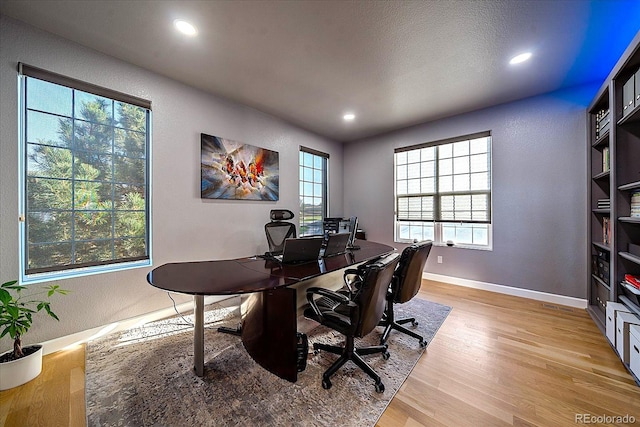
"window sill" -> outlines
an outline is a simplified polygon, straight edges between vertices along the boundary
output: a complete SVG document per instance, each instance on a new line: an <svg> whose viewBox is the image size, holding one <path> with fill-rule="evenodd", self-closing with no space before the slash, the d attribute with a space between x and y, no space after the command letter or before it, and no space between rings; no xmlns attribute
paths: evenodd
<svg viewBox="0 0 640 427"><path fill-rule="evenodd" d="M27 275L22 274L20 282L22 284L29 284L68 279L98 274L113 272L117 272L125 270L152 266L151 260L145 260L126 263L116 264L105 266L80 268L71 270L33 274Z"/></svg>
<svg viewBox="0 0 640 427"><path fill-rule="evenodd" d="M484 251L493 251L492 245L482 246L478 245L460 244L455 244L450 246L445 243L439 242L433 242L433 246L444 247L449 247L461 249L481 250ZM395 240L394 243L409 244L415 243L411 240L404 240Z"/></svg>

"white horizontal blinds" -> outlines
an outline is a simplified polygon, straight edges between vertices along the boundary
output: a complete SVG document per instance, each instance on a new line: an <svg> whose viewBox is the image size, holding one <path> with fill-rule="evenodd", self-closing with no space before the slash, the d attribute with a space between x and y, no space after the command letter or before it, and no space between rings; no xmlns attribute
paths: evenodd
<svg viewBox="0 0 640 427"><path fill-rule="evenodd" d="M25 235L23 241L26 275L145 260L149 260L149 146L150 102L21 64L24 126L23 134Z"/></svg>
<svg viewBox="0 0 640 427"><path fill-rule="evenodd" d="M463 137L398 149L395 154L396 172L396 216L398 221L424 221L449 222L490 223L490 166L490 132L484 132Z"/></svg>

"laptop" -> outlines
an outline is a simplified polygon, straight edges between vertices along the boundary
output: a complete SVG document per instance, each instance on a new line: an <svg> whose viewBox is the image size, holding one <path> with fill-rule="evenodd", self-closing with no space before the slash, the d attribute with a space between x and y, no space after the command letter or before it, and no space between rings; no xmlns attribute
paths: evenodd
<svg viewBox="0 0 640 427"><path fill-rule="evenodd" d="M283 254L273 257L284 264L299 263L313 261L317 261L320 255L320 251L324 240L322 236L316 236L312 237L290 238L285 239Z"/></svg>
<svg viewBox="0 0 640 427"><path fill-rule="evenodd" d="M324 252L322 255L324 257L329 257L346 253L347 248L347 244L349 243L351 235L350 233L336 233L334 234L329 234Z"/></svg>

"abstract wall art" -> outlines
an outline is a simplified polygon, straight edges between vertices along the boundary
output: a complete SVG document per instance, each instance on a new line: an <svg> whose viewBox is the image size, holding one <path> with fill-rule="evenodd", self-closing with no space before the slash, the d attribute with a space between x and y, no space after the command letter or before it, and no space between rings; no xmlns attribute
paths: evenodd
<svg viewBox="0 0 640 427"><path fill-rule="evenodd" d="M201 198L208 199L254 200L277 201L279 197L279 153L274 151L211 135L201 134Z"/></svg>

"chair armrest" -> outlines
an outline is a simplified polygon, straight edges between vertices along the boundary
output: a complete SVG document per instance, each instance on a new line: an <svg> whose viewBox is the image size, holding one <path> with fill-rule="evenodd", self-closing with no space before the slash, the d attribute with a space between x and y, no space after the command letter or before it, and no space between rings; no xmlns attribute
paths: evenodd
<svg viewBox="0 0 640 427"><path fill-rule="evenodd" d="M348 269L344 271L343 278L346 287L349 291L349 296L351 297L354 295L355 291L353 288L352 284L357 281L360 280L361 282L361 271L357 269ZM349 279L348 276L355 276L355 278Z"/></svg>
<svg viewBox="0 0 640 427"><path fill-rule="evenodd" d="M308 302L313 310L317 316L322 317L322 314L317 306L316 301L315 303L314 295L320 295L326 297L335 301L339 303L349 303L350 299L346 296L330 290L325 288L316 287L312 287L307 289L306 293Z"/></svg>

